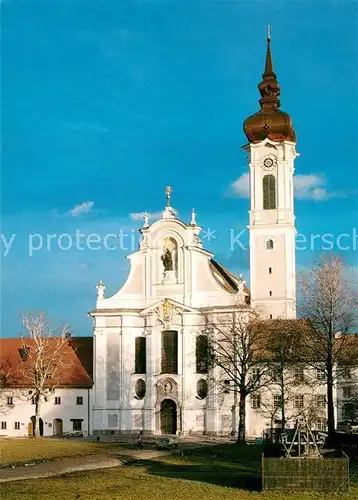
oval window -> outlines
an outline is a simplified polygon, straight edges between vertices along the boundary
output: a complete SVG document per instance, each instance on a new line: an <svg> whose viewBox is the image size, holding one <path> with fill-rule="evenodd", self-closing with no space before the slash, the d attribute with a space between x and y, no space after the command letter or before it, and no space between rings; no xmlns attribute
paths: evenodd
<svg viewBox="0 0 358 500"><path fill-rule="evenodd" d="M206 380L202 379L200 379L197 383L197 395L199 399L202 399L206 398L208 392L208 388Z"/></svg>
<svg viewBox="0 0 358 500"><path fill-rule="evenodd" d="M140 379L136 381L135 388L135 395L137 399L143 399L145 395L146 391L146 385L144 380Z"/></svg>

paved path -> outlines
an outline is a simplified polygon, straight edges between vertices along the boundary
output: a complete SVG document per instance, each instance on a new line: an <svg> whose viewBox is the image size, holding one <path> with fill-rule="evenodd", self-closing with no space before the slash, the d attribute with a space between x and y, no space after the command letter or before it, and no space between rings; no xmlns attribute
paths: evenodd
<svg viewBox="0 0 358 500"><path fill-rule="evenodd" d="M147 460L154 459L160 456L171 455L172 451L163 450L145 449L141 450L120 448L119 446L118 453L113 454L93 455L81 457L64 459L53 462L40 463L32 466L0 469L0 483L4 482L28 479L35 479L61 475L67 473L116 467L138 460ZM190 442L181 444L180 449L190 449L197 448L209 445L207 444ZM213 445L218 443L209 443Z"/></svg>

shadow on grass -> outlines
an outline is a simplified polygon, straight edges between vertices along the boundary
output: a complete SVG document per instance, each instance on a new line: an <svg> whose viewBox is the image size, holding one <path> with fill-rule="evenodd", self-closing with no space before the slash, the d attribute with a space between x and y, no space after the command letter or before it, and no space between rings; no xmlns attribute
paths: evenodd
<svg viewBox="0 0 358 500"><path fill-rule="evenodd" d="M145 472L150 475L170 478L183 479L192 481L205 482L210 484L243 489L251 491L261 491L260 463L261 449L256 449L254 451L252 446L242 448L235 445L221 445L218 446L180 452L176 455L155 460L141 460L130 466L144 468Z"/></svg>

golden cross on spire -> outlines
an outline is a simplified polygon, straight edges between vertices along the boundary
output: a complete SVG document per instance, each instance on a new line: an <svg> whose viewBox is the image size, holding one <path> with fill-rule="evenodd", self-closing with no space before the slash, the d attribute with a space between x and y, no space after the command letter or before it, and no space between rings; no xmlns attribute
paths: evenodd
<svg viewBox="0 0 358 500"><path fill-rule="evenodd" d="M166 186L165 191L165 193L167 201L167 206L170 206L171 194L173 190L171 186Z"/></svg>
<svg viewBox="0 0 358 500"><path fill-rule="evenodd" d="M269 25L267 25L267 41L271 41L271 26Z"/></svg>

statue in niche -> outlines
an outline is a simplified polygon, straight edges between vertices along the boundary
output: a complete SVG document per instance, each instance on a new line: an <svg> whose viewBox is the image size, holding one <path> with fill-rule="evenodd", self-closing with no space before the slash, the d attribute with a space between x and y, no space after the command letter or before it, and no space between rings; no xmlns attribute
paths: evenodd
<svg viewBox="0 0 358 500"><path fill-rule="evenodd" d="M172 271L173 269L173 261L172 254L169 248L166 248L161 258L164 266L165 271Z"/></svg>

